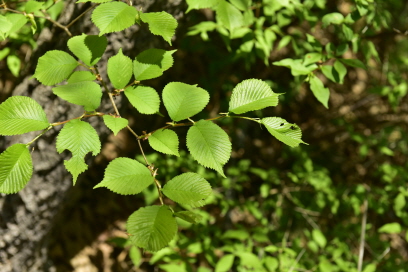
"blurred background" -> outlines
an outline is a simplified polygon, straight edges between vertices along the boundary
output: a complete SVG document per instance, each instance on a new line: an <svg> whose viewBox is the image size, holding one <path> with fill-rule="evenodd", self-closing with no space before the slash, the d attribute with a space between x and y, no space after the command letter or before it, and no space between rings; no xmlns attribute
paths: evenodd
<svg viewBox="0 0 408 272"><path fill-rule="evenodd" d="M124 130L114 137L97 116L87 119L98 130L103 146L97 158L88 155L89 170L80 175L75 187L62 162L70 153L57 154L54 140L61 127L47 133L33 145L34 176L26 187L18 194L0 195L0 271L197 271L201 272L214 271L406 271L408 266L407 157L408 106L407 102L408 28L408 2L401 0L289 0L171 1L134 1L133 6L146 12L166 11L175 17L179 24L171 46L149 32L146 25L135 25L121 32L108 34L108 48L99 64L102 75L106 78L106 60L121 49L131 59L147 48L178 49L174 56L174 66L157 79L144 82L160 92L170 80L197 85L210 93L210 103L196 119L217 117L220 112L226 112L232 89L244 79L257 78L266 81L276 93L282 93L278 106L245 114L250 117L280 117L301 127L305 144L292 149L276 139L257 123L239 119L223 119L217 123L229 134L232 144L232 157L225 166L226 178L199 165L189 154L185 144L186 127L176 129L180 139L180 158L156 153L143 141L143 147L149 159L159 170L159 178L163 183L182 172L196 171L211 183L214 193L203 207L195 210L204 218L199 224L180 223L180 230L170 246L156 253L144 252L128 243L125 227L127 217L141 206L158 203L156 188L151 186L137 196L119 196L105 189L91 189L103 179L104 167L117 156L141 159L137 144L131 134ZM43 106L51 123L82 115L82 109L57 98L48 87L31 78L39 57L49 50L57 49L69 52L66 43L70 35L52 21L66 26L84 12L88 12L68 28L72 35L99 34L90 17L94 3L79 3L70 0L38 2L41 7L32 11L34 15L45 16L40 9L47 6L48 19L36 17L0 41L0 103L12 95L29 95ZM151 131L171 120L162 106L164 116L139 114L123 97L117 97L121 112L136 132ZM11 137L0 137L0 152L15 142L27 143L39 133L29 133ZM8 14L3 6L23 12L25 1L5 1L0 8L0 19ZM329 90L328 108L317 98L324 87ZM325 86L312 90L308 81L315 75ZM113 112L106 99L99 112ZM221 3L231 16L225 16Z"/></svg>

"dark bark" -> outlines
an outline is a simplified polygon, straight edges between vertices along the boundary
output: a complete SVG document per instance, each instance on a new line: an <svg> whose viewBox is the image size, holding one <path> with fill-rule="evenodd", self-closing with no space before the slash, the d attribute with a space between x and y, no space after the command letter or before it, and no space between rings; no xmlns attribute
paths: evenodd
<svg viewBox="0 0 408 272"><path fill-rule="evenodd" d="M52 130L35 142L32 154L34 166L34 174L27 186L17 194L0 195L0 271L72 271L69 260L86 245L94 241L98 234L104 230L117 219L124 219L133 211L143 204L142 199L132 196L119 196L106 190L92 190L92 187L102 180L104 168L107 164L109 158L101 155L96 159L90 155L86 157L90 168L79 176L76 185L72 187L72 177L65 169L63 161L71 156L69 152L58 154L55 147L55 140L62 126ZM38 45L20 79L12 89L11 95L30 96L43 106L51 123L65 120L82 115L82 108L65 102L53 95L51 89L30 78L33 73L39 57L49 50L68 50L66 44L69 37L62 29L49 25L38 38ZM136 25L124 31L107 35L109 41L105 56L100 62L100 70L105 77L105 66L107 58L122 48L125 54L133 57L142 50L153 47L160 48L168 47L161 38L153 35L144 28ZM178 19L182 18L184 7L180 5L180 1L135 1L134 6L140 7L145 11L159 11L164 10L172 14ZM61 24L66 24L75 18L90 6L90 4L75 4L75 1L67 1L66 8L59 20ZM89 13L74 24L70 29L73 35L99 33L91 21ZM34 138L40 132L36 132L12 137L0 137L1 152L15 142L26 143ZM87 120L98 131L103 147L110 133L100 118L92 117ZM113 112L110 102L105 98L99 112ZM130 150L126 147L117 154L134 156L138 152L137 148ZM4 79L0 86L6 86ZM135 147L133 137L131 147ZM7 87L15 83L8 82ZM5 99L5 93L3 93L1 99Z"/></svg>

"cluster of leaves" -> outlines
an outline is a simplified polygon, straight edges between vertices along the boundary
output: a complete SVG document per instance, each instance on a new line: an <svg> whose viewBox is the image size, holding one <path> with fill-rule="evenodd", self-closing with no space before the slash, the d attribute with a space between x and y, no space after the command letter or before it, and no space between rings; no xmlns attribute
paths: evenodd
<svg viewBox="0 0 408 272"><path fill-rule="evenodd" d="M92 14L92 20L100 30L100 35L88 35L84 34L70 38L67 45L76 58L66 52L58 50L49 51L39 58L34 77L44 85L53 87L52 92L61 99L84 108L84 114L74 119L50 124L45 113L37 102L29 97L13 96L0 105L0 135L15 135L40 130L44 131L27 144L15 144L6 149L0 156L0 192L9 194L17 192L24 188L31 177L33 169L31 157L28 149L29 145L55 126L65 124L57 136L56 148L59 153L69 149L73 156L64 162L65 167L72 174L74 185L79 175L88 168L84 156L90 152L95 156L101 151L101 144L96 130L83 119L90 116L102 116L106 126L116 134L126 127L136 136L136 140L147 139L152 148L163 153L179 156L179 140L177 134L171 129L181 126L191 126L188 131L186 141L189 152L196 161L205 167L213 169L225 178L223 167L231 156L231 145L228 134L219 126L213 120L230 117L248 119L265 126L272 135L287 145L294 147L302 143L300 127L278 117L269 117L261 119L239 116L241 114L278 105L278 94L274 93L269 85L261 80L253 79L244 80L232 90L228 112L210 120L193 121L191 118L203 110L209 101L209 93L200 87L179 82L169 82L162 91L162 101L172 122L165 126L150 133L139 136L128 126L128 120L121 117L112 97L124 94L130 103L142 114L154 114L159 112L160 98L156 90L140 82L158 77L173 65L173 52L160 49L148 49L138 54L134 60L124 55L121 49L107 61L107 75L114 90L109 90L107 83L99 73L96 65L105 51L108 39L102 34L123 30L138 21L148 23L151 33L162 36L169 44L177 24L174 18L168 13L143 13L122 2L108 2L97 6ZM197 173L189 172L178 175L172 178L162 187L156 178L157 170L145 157L144 165L135 159L125 158L115 158L106 168L104 178L95 188L106 187L113 192L124 195L138 194L152 184L156 184L161 204L140 208L128 218L127 228L132 244L151 251L156 251L166 246L177 233L176 217L191 223L199 222L200 216L188 209L177 212L163 202L163 194L171 200L185 207L195 208L205 204L205 199L213 193L210 184ZM103 90L108 94L115 113L96 112L101 103ZM178 123L187 119L188 123Z"/></svg>

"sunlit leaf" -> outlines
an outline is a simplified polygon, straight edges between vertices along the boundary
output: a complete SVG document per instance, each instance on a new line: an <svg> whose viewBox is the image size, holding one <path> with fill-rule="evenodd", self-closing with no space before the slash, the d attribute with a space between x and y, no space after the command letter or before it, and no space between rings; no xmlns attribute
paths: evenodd
<svg viewBox="0 0 408 272"><path fill-rule="evenodd" d="M179 142L177 134L174 131L166 129L167 130L159 130L155 132L151 135L148 138L149 143L154 150L167 154L179 156L178 148Z"/></svg>
<svg viewBox="0 0 408 272"><path fill-rule="evenodd" d="M261 119L261 123L264 124L268 131L276 138L280 141L292 147L296 147L301 143L305 143L301 139L302 133L300 129L297 125L289 123L285 120L281 118L277 117L269 117Z"/></svg>

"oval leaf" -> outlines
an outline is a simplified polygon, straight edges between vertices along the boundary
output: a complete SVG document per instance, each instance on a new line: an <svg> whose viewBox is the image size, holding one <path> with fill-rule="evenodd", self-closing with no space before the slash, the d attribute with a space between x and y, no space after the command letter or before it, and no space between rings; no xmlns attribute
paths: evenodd
<svg viewBox="0 0 408 272"><path fill-rule="evenodd" d="M139 193L148 186L154 182L154 178L151 174L147 167L135 160L127 158L117 158L110 162L105 171L104 179L98 184L93 188L105 187L114 192L123 195L130 195Z"/></svg>
<svg viewBox="0 0 408 272"><path fill-rule="evenodd" d="M177 223L169 207L165 206L150 206L143 208L141 208L132 214L128 219L126 227L127 231L130 235L131 242L137 246L153 252L157 251L165 247L175 237L177 230Z"/></svg>
<svg viewBox="0 0 408 272"><path fill-rule="evenodd" d="M199 87L179 82L171 82L165 86L162 93L164 106L165 106L172 120L176 122L193 116L202 111L209 101L209 95L207 91Z"/></svg>
<svg viewBox="0 0 408 272"><path fill-rule="evenodd" d="M110 115L104 115L103 118L105 124L114 134L116 136L118 132L128 125L128 120L124 118L118 117L114 117Z"/></svg>
<svg viewBox="0 0 408 272"><path fill-rule="evenodd" d="M40 81L44 85L50 86L59 83L68 78L74 69L78 66L78 62L70 55L64 51L56 50L46 52L42 57L40 57L33 77Z"/></svg>
<svg viewBox="0 0 408 272"><path fill-rule="evenodd" d="M211 185L203 178L199 174L193 173L184 173L180 175L175 177L171 180L164 186L162 190L164 194L172 200L178 203L192 206L193 207L199 207L205 204L204 200L212 193Z"/></svg>
<svg viewBox="0 0 408 272"><path fill-rule="evenodd" d="M330 94L330 93L329 89L324 87L323 83L318 77L314 76L311 78L310 79L310 87L314 95L320 103L321 102L327 109L328 107L328 102Z"/></svg>
<svg viewBox="0 0 408 272"><path fill-rule="evenodd" d="M104 36L91 35L81 34L83 35L73 37L69 39L67 45L71 52L88 66L93 66L99 61L106 49L107 43L107 38Z"/></svg>
<svg viewBox="0 0 408 272"><path fill-rule="evenodd" d="M301 143L305 143L301 139L302 133L300 129L297 125L288 123L287 121L281 118L277 117L269 117L261 119L261 123L264 124L268 131L276 138L280 141L292 147L296 147Z"/></svg>
<svg viewBox="0 0 408 272"><path fill-rule="evenodd" d="M102 91L100 86L96 83L92 81L82 81L80 82L72 83L68 83L68 84L55 87L52 89L54 94L67 101L74 104L84 106L85 111L92 111L99 107L101 101L102 95Z"/></svg>
<svg viewBox="0 0 408 272"><path fill-rule="evenodd" d="M250 111L259 110L271 106L276 106L278 103L278 98L279 94L274 93L269 85L265 82L261 80L255 79L248 79L250 80L245 80L240 83L233 89L231 99L229 105L229 111L237 114L241 114Z"/></svg>
<svg viewBox="0 0 408 272"><path fill-rule="evenodd" d="M70 160L65 160L64 164L66 168L73 176L73 183L75 184L79 174L85 171L88 167L84 160L85 155L90 152L95 156L99 153L101 148L101 144L97 133L93 127L89 123L75 119L67 123L61 130L57 137L56 146L58 152L61 153L66 149L72 152L72 156Z"/></svg>
<svg viewBox="0 0 408 272"><path fill-rule="evenodd" d="M160 102L160 98L156 91L152 87L138 85L134 87L132 86L125 89L125 94L130 102L140 113L145 114L153 114L159 112Z"/></svg>
<svg viewBox="0 0 408 272"><path fill-rule="evenodd" d="M120 49L117 55L114 56L110 58L109 57L107 70L108 76L113 86L117 89L123 89L129 82L131 78L132 74L132 62L130 58L122 54L122 49Z"/></svg>
<svg viewBox="0 0 408 272"><path fill-rule="evenodd" d="M189 130L187 134L187 146L194 159L204 166L215 170L225 177L222 167L229 159L231 155L231 145L227 133L217 125L209 121L201 120L195 123Z"/></svg>
<svg viewBox="0 0 408 272"><path fill-rule="evenodd" d="M135 79L140 81L143 80L152 79L161 76L165 70L169 69L173 64L173 59L172 54L177 50L168 51L164 51L166 50L152 48L144 51L137 55L133 63Z"/></svg>
<svg viewBox="0 0 408 272"><path fill-rule="evenodd" d="M50 125L48 121L45 113L41 106L33 99L29 97L19 96L12 96L2 103L0 105L0 135L12 135L21 134L33 131L41 130L46 128Z"/></svg>
<svg viewBox="0 0 408 272"><path fill-rule="evenodd" d="M103 34L117 31L121 31L131 26L135 23L137 12L135 8L128 5L122 2L118 2L114 1L116 2L111 2L102 4L95 8L92 14L91 18L94 23L100 30L99 36L102 36Z"/></svg>
<svg viewBox="0 0 408 272"><path fill-rule="evenodd" d="M215 272L226 272L231 270L234 260L235 257L234 254L228 254L221 257L221 258L217 263L215 268Z"/></svg>
<svg viewBox="0 0 408 272"><path fill-rule="evenodd" d="M167 130L159 130L155 132L151 135L148 138L149 143L154 150L167 154L173 155L180 156L178 150L179 142L177 134L174 131L165 129Z"/></svg>
<svg viewBox="0 0 408 272"><path fill-rule="evenodd" d="M149 29L152 34L162 36L164 40L168 42L171 46L171 37L175 34L175 30L178 24L175 18L170 14L166 12L162 11L163 12L140 13L140 19L149 25Z"/></svg>
<svg viewBox="0 0 408 272"><path fill-rule="evenodd" d="M32 175L33 170L32 161L29 150L25 144L14 144L6 149L3 153L0 154L0 193L10 194L15 193L19 191L24 188L30 179Z"/></svg>
<svg viewBox="0 0 408 272"><path fill-rule="evenodd" d="M389 223L384 225L378 229L378 232L383 233L400 233L402 230L401 225L399 223L395 222L393 223Z"/></svg>

